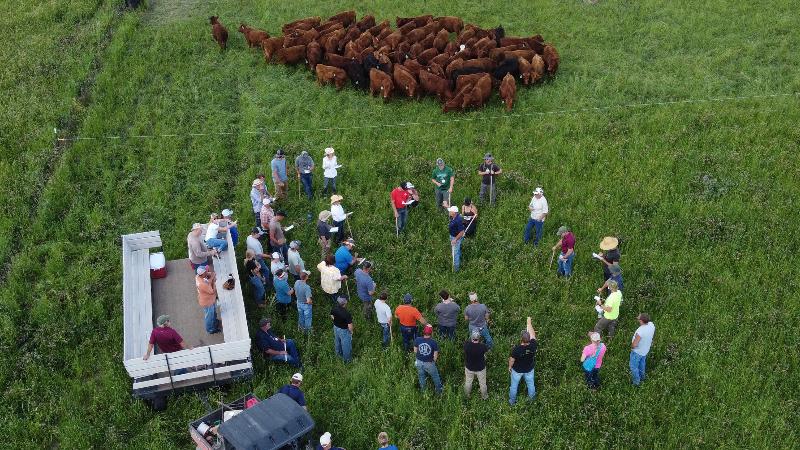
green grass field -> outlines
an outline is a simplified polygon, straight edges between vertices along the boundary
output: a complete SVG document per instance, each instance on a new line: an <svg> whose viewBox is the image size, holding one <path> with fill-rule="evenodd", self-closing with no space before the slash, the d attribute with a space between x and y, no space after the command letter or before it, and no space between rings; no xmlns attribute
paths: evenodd
<svg viewBox="0 0 800 450"><path fill-rule="evenodd" d="M168 259L185 258L185 236L191 224L224 207L233 207L246 227L250 225L248 190L255 174L266 170L275 148L310 150L318 163L323 147L334 146L344 167L339 180L360 252L377 262L376 283L390 292L392 307L409 291L429 318L439 289L449 289L464 307L468 290L476 290L494 312L493 335L498 346L489 361L489 401L462 397L463 361L459 344L444 344L439 366L446 388L442 398L419 394L412 362L398 347L381 352L378 327L355 314L355 361L346 367L334 357L326 302L316 303L313 339L299 338L306 366L304 387L319 434L331 430L335 443L351 450L375 447L375 434L385 429L400 448L433 449L683 447L791 448L798 446L798 279L799 148L800 18L793 2L607 0L593 6L580 1L500 2L365 2L284 2L152 0L146 9L123 13L118 0L32 1L13 2L0 21L13 43L2 47L0 127L0 264L0 421L8 448L190 448L187 424L205 411L193 394L171 398L167 412L155 413L130 396L130 381L123 367L120 234L160 229ZM481 111L443 115L434 99L382 101L351 89L318 88L307 69L264 64L260 51L248 50L236 28L241 20L277 33L283 23L310 15L328 16L349 8L381 19L420 14L455 15L487 27L502 24L508 35L542 34L562 55L557 77L519 93L513 114L506 114L497 96ZM480 180L473 172L488 150L508 174L499 183L499 205L483 209L477 238L464 244L463 271L451 274L445 219L435 213L428 177L435 157L444 157L457 171L454 199L477 195ZM595 322L590 299L602 276L590 254L608 233L621 237L626 290L617 337L608 346L601 393L587 392L577 360L587 332ZM530 191L543 184L552 210L544 231L551 246L558 224L572 225L577 237L576 275L568 282L556 278L546 247L536 252L521 243ZM529 314L539 334L535 403L508 407L506 359ZM629 385L628 344L639 311L649 312L658 328L648 363L649 381L638 391ZM420 187L424 205L411 213L407 239L396 241L387 192L404 178ZM291 368L255 362L255 394L268 397L291 377ZM317 214L326 204L296 199L296 186L290 185L289 221ZM215 13L230 30L229 51L220 54L206 22ZM312 225L303 225L292 236L307 243L302 255L310 266L318 261ZM229 401L251 389L245 382L210 397ZM260 315L247 295L251 333ZM295 336L295 315L277 331ZM54 127L61 138L92 137L54 145Z"/></svg>

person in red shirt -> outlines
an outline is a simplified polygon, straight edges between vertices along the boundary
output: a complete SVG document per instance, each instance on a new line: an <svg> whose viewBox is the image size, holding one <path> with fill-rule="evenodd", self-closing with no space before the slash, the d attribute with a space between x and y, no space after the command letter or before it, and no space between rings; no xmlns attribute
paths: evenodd
<svg viewBox="0 0 800 450"><path fill-rule="evenodd" d="M153 329L150 336L147 350L142 360L147 360L150 356L156 344L161 353L170 353L185 349L190 349L193 347L187 347L182 338L174 329L170 327L171 323L169 315L160 315L157 320L157 327Z"/></svg>
<svg viewBox="0 0 800 450"><path fill-rule="evenodd" d="M575 238L568 226L562 226L558 229L557 234L560 238L559 240L552 249L554 253L560 246L560 250L561 250L558 261L558 270L557 272L559 276L570 277L572 273L572 267L575 254L574 250L575 242Z"/></svg>
<svg viewBox="0 0 800 450"><path fill-rule="evenodd" d="M405 293L403 300L403 304L398 306L395 311L395 317L398 319L403 340L404 350L411 351L418 332L417 321L424 325L428 323L417 308L411 305L413 298L410 293Z"/></svg>
<svg viewBox="0 0 800 450"><path fill-rule="evenodd" d="M393 189L390 194L392 207L396 221L396 233L399 234L404 228L407 222L408 208L419 201L419 195L411 182L402 182L399 186Z"/></svg>

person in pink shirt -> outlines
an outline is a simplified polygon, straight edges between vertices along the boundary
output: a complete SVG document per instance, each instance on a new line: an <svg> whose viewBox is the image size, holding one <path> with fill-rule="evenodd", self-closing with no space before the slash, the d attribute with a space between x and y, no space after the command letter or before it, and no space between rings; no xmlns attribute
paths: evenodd
<svg viewBox="0 0 800 450"><path fill-rule="evenodd" d="M599 370L602 365L602 361L606 351L606 346L601 341L600 333L594 332L589 332L588 334L590 341L589 345L584 346L582 352L580 360L583 368L587 385L589 389L598 390L600 386Z"/></svg>

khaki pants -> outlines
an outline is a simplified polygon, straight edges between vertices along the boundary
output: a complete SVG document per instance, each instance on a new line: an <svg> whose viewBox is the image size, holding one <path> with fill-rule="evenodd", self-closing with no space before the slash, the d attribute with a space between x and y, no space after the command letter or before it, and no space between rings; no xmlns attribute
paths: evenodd
<svg viewBox="0 0 800 450"><path fill-rule="evenodd" d="M284 199L287 198L287 187L288 179L286 182L282 182L278 180L273 179L273 180L275 187L275 197Z"/></svg>
<svg viewBox="0 0 800 450"><path fill-rule="evenodd" d="M324 240L318 237L318 241L321 251L322 260L324 261L327 255L330 248L330 240Z"/></svg>
<svg viewBox="0 0 800 450"><path fill-rule="evenodd" d="M482 399L488 399L488 394L486 382L486 369L477 372L469 370L465 368L465 386L464 384L465 393L468 397L471 395L472 386L474 378L477 376Z"/></svg>

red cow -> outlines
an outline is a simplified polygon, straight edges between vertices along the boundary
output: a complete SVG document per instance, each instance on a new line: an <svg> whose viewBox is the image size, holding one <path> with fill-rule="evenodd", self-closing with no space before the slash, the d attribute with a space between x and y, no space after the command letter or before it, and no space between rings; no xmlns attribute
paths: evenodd
<svg viewBox="0 0 800 450"><path fill-rule="evenodd" d="M418 84L413 74L404 67L399 65L394 66L393 80L398 89L405 93L408 97L413 98L417 96Z"/></svg>
<svg viewBox="0 0 800 450"><path fill-rule="evenodd" d="M423 16L412 17L406 18L396 17L396 26L401 27L406 24L412 22L415 24L415 27L421 27L433 19L433 15L421 15Z"/></svg>
<svg viewBox="0 0 800 450"><path fill-rule="evenodd" d="M220 47L221 51L226 49L226 45L228 37L228 32L226 28L220 23L217 16L211 16L209 20L212 28L212 38L217 42Z"/></svg>
<svg viewBox="0 0 800 450"><path fill-rule="evenodd" d="M370 28L374 27L376 23L374 15L365 15L361 20L356 23L356 26L362 31L366 31Z"/></svg>
<svg viewBox="0 0 800 450"><path fill-rule="evenodd" d="M305 61L306 51L306 45L297 45L299 46L288 47L279 49L275 54L275 57L278 62L284 64L295 64L300 62Z"/></svg>
<svg viewBox="0 0 800 450"><path fill-rule="evenodd" d="M462 104L465 96L472 88L475 84L468 84L463 87L459 90L457 90L455 95L443 105L442 111L445 112L462 109Z"/></svg>
<svg viewBox="0 0 800 450"><path fill-rule="evenodd" d="M423 91L437 96L441 102L445 102L450 99L453 95L450 88L450 84L445 78L435 75L427 70L421 70L419 73L420 85Z"/></svg>
<svg viewBox="0 0 800 450"><path fill-rule="evenodd" d="M380 70L372 68L369 73L370 81L370 95L374 96L379 92L385 101L389 98L394 88L392 77Z"/></svg>
<svg viewBox="0 0 800 450"><path fill-rule="evenodd" d="M317 41L311 41L306 47L306 61L310 70L314 71L317 64L319 64L322 60L322 49L320 45Z"/></svg>
<svg viewBox="0 0 800 450"><path fill-rule="evenodd" d="M317 64L315 70L318 84L321 86L332 82L335 86L337 90L341 90L348 79L345 71L339 68L321 64Z"/></svg>
<svg viewBox="0 0 800 450"><path fill-rule="evenodd" d="M356 14L355 11L345 11L332 16L327 20L332 21L337 21L342 22L343 26L347 27L354 23L356 18Z"/></svg>
<svg viewBox="0 0 800 450"><path fill-rule="evenodd" d="M265 39L261 41L261 45L264 53L265 62L269 63L272 57L279 49L283 48L284 41L284 37L282 35L281 37L277 37Z"/></svg>
<svg viewBox="0 0 800 450"><path fill-rule="evenodd" d="M532 68L531 71L531 82L534 83L538 81L543 78L545 70L545 62L542 57L537 54L534 57L531 63Z"/></svg>
<svg viewBox="0 0 800 450"><path fill-rule="evenodd" d="M469 107L482 107L491 96L492 90L492 77L488 74L486 74L478 80L470 91L465 94L462 104L462 108L465 109Z"/></svg>
<svg viewBox="0 0 800 450"><path fill-rule="evenodd" d="M514 76L509 73L507 73L502 80L500 85L499 92L502 99L503 103L505 103L506 111L509 112L512 110L516 94L516 84Z"/></svg>
<svg viewBox="0 0 800 450"><path fill-rule="evenodd" d="M444 52L449 42L449 34L447 29L441 29L435 36L432 46L437 49L440 53Z"/></svg>
<svg viewBox="0 0 800 450"><path fill-rule="evenodd" d="M544 46L542 57L545 63L548 72L551 76L555 74L559 66L560 58L556 48L548 44Z"/></svg>
<svg viewBox="0 0 800 450"><path fill-rule="evenodd" d="M447 16L443 16L441 17L437 17L435 20L439 21L444 28L445 29L450 32L456 33L460 33L464 26L463 20L459 17Z"/></svg>
<svg viewBox="0 0 800 450"><path fill-rule="evenodd" d="M238 31L243 34L250 48L260 46L261 41L270 37L268 33L265 31L249 27L245 24L241 23Z"/></svg>

